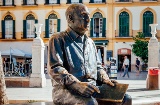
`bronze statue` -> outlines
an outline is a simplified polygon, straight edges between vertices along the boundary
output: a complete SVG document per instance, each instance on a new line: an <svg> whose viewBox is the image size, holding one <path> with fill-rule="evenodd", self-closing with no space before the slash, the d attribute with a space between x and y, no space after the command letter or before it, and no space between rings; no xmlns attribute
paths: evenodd
<svg viewBox="0 0 160 105"><path fill-rule="evenodd" d="M96 47L92 39L87 36L86 36L85 32L88 30L88 26L90 21L88 8L85 5L81 4L71 4L67 9L65 14L68 24L68 29L62 32L52 35L49 41L48 60L49 69L49 73L52 79L53 91L53 102L57 105L78 105L76 104L85 105L99 105L94 97L95 93L100 93L99 88L95 85L97 85L97 81L99 83L107 84L113 86L116 81L112 80L110 80L108 76L104 70L100 61L97 54Z"/></svg>

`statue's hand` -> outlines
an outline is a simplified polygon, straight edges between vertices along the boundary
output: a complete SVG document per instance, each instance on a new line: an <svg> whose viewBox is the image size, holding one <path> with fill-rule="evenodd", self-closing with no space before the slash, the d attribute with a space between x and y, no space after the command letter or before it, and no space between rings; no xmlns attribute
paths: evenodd
<svg viewBox="0 0 160 105"><path fill-rule="evenodd" d="M107 80L103 80L103 83L107 84L111 86L116 86L113 84L117 82L118 81L115 82L114 80L106 79Z"/></svg>
<svg viewBox="0 0 160 105"><path fill-rule="evenodd" d="M79 93L78 94L83 96L86 97L90 97L94 94L92 93L100 93L100 92L99 88L87 82L75 82L69 86L67 87L72 91Z"/></svg>

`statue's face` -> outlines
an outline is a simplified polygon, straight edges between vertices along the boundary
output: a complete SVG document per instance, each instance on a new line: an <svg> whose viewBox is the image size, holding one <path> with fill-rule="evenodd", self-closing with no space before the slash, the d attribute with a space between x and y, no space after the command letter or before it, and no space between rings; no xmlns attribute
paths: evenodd
<svg viewBox="0 0 160 105"><path fill-rule="evenodd" d="M72 29L80 35L84 35L84 33L88 30L89 26L90 19L89 18L89 13L88 8L84 6L80 6L78 10L76 11L75 9L75 12L73 16L73 20L70 26L71 26Z"/></svg>

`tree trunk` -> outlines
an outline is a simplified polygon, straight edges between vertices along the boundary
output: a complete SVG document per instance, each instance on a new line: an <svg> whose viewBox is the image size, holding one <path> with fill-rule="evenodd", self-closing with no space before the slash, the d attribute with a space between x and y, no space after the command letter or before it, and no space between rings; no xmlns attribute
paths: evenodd
<svg viewBox="0 0 160 105"><path fill-rule="evenodd" d="M1 53L0 54L0 105L4 104L8 104L9 103L8 98L6 95L6 88L4 76L3 68L2 64Z"/></svg>

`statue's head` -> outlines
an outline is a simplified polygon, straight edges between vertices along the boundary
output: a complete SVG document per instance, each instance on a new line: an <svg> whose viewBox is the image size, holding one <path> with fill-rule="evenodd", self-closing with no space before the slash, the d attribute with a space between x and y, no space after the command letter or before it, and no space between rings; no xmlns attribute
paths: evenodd
<svg viewBox="0 0 160 105"><path fill-rule="evenodd" d="M85 5L81 4L71 4L67 9L65 14L66 16L67 21L70 28L71 27L77 34L81 35L85 35L84 34L88 29L90 20L89 17L89 13L88 9Z"/></svg>

